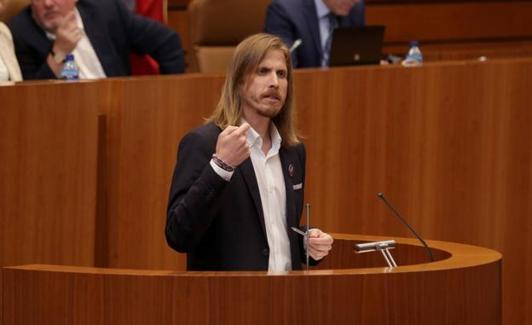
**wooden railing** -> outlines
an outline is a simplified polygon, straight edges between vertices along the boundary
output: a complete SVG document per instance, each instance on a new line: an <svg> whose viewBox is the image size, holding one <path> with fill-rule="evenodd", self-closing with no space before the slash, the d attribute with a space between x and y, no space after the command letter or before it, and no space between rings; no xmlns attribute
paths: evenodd
<svg viewBox="0 0 532 325"><path fill-rule="evenodd" d="M145 324L225 324L229 325L248 324L413 324L468 324L501 325L501 254L479 247L442 242L429 242L438 257L435 262L427 263L423 250L414 240L398 239L398 245L394 252L405 263L394 269L378 266L382 263L371 264L369 255L354 255L352 248L353 242L383 239L367 236L335 235L336 244L328 261L327 269L290 272L272 275L265 272L188 272L135 270L44 265L28 265L1 269L0 287L3 291L3 302L0 311L4 325L19 324ZM370 254L382 259L380 254Z"/></svg>

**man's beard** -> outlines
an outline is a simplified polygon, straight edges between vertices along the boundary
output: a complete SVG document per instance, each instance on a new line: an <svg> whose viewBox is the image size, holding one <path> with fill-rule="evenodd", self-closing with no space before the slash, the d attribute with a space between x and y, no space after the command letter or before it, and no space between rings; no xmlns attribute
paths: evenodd
<svg viewBox="0 0 532 325"><path fill-rule="evenodd" d="M257 110L258 114L264 117L266 117L272 119L276 117L280 112L282 109L283 108L279 109L271 107L267 108L269 109L263 110Z"/></svg>

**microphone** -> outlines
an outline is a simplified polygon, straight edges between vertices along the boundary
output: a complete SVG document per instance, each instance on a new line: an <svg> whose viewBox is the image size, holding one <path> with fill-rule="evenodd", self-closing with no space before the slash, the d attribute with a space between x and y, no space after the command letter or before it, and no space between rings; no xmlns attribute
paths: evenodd
<svg viewBox="0 0 532 325"><path fill-rule="evenodd" d="M296 39L292 45L289 50L290 53L292 53L302 44L302 40L300 39Z"/></svg>
<svg viewBox="0 0 532 325"><path fill-rule="evenodd" d="M432 251L428 245L426 243L417 233L406 221L392 205L391 205L382 192L381 192L376 195L386 204L386 205L393 213L413 234L422 244L426 249L430 260L431 262L434 261Z"/></svg>

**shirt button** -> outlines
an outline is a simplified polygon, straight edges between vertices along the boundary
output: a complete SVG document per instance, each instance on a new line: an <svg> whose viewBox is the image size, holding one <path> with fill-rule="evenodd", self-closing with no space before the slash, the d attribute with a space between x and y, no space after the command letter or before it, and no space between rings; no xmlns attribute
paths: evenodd
<svg viewBox="0 0 532 325"><path fill-rule="evenodd" d="M269 249L268 248L264 248L262 251L262 253L264 256L268 256L269 254Z"/></svg>

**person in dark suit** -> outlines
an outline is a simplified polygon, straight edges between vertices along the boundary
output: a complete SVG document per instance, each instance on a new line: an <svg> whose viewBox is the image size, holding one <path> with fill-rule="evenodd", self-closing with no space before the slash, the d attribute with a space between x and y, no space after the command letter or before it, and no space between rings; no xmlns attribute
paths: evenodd
<svg viewBox="0 0 532 325"><path fill-rule="evenodd" d="M328 67L332 30L337 27L346 27L363 26L365 22L364 0L273 0L268 7L264 31L281 37L290 48L296 40L300 40L300 45L292 51L293 64L295 68L316 67Z"/></svg>
<svg viewBox="0 0 532 325"><path fill-rule="evenodd" d="M11 19L8 24L13 35L16 53L24 79L53 79L59 77L66 55L73 53L80 70L80 78L87 79L130 75L129 54L133 52L143 55L148 54L157 61L163 74L180 73L185 72L184 57L179 36L168 28L158 22L137 15L130 11L121 0L32 0L30 6Z"/></svg>
<svg viewBox="0 0 532 325"><path fill-rule="evenodd" d="M301 268L305 249L302 239L291 227L298 227L303 206L303 195L305 172L305 147L298 139L293 123L294 108L292 102L292 68L288 49L280 38L266 34L257 34L245 39L236 48L217 108L207 123L184 136L179 145L177 160L171 186L165 232L168 245L179 252L187 253L187 269L192 270L255 270L286 271ZM309 254L316 262L328 254L332 244L332 237L318 229L310 229Z"/></svg>

